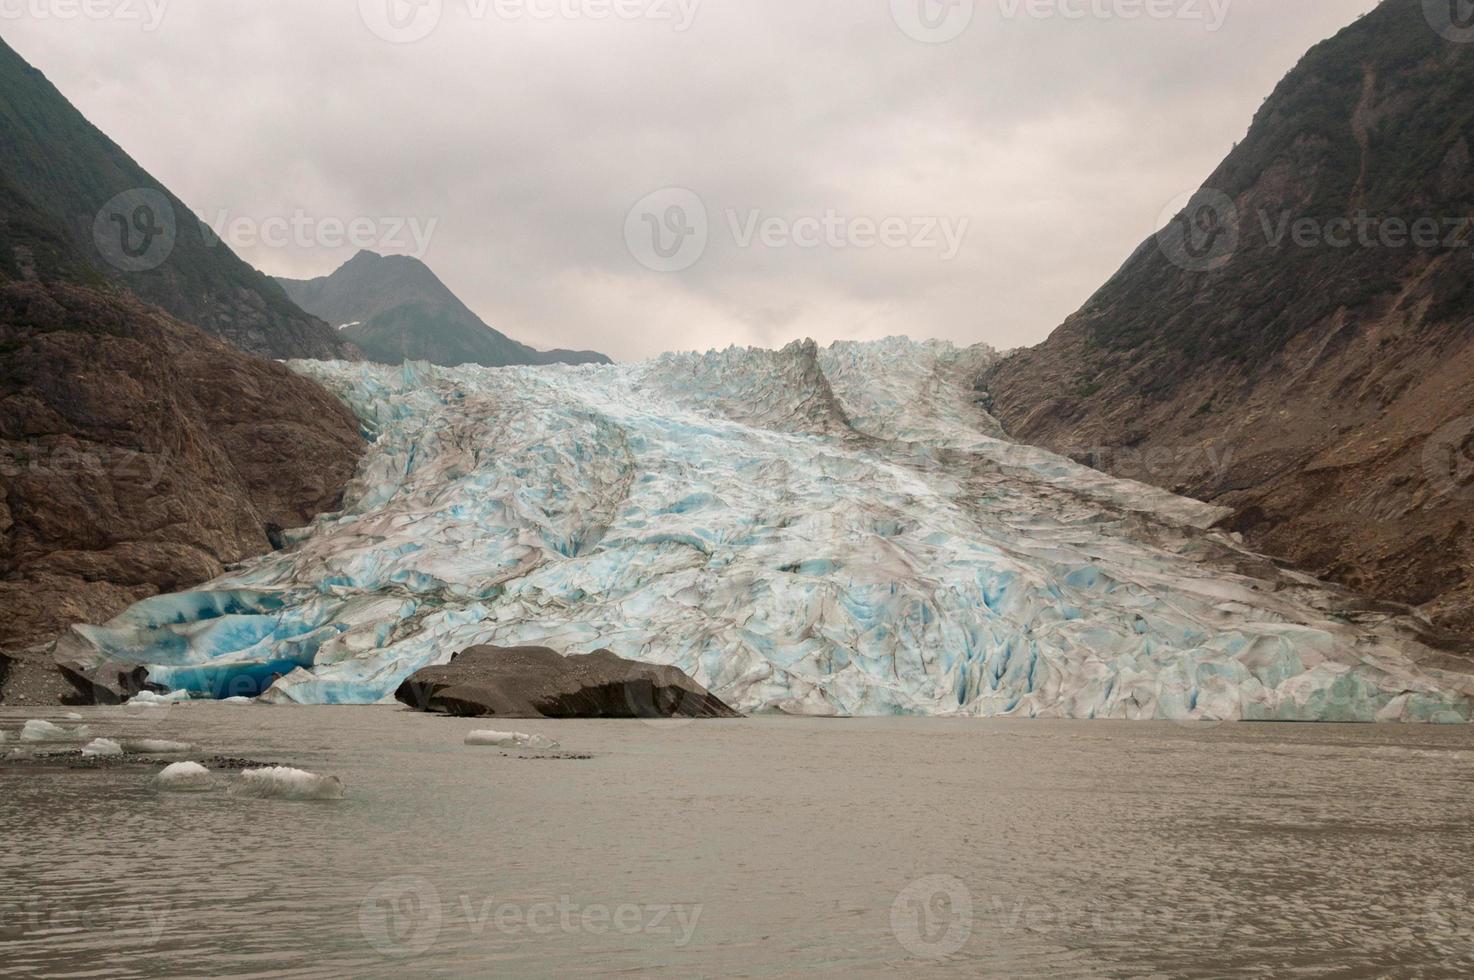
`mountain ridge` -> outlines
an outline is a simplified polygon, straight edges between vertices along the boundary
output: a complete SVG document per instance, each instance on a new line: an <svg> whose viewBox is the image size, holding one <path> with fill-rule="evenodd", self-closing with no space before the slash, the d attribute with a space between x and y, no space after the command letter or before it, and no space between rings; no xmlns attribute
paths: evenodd
<svg viewBox="0 0 1474 980"><path fill-rule="evenodd" d="M1118 272L1040 346L1015 352L983 374L977 385L1009 433L1108 470L1232 508L1226 523L1259 550L1286 558L1314 574L1383 598L1416 606L1453 636L1474 641L1474 442L1474 283L1468 273L1469 245L1445 245L1450 224L1468 228L1474 209L1474 51L1439 35L1416 0L1386 0L1375 9L1308 53L1261 106L1248 133L1169 226L1138 248Z"/></svg>
<svg viewBox="0 0 1474 980"><path fill-rule="evenodd" d="M538 350L497 332L465 305L424 262L411 256L383 255L363 249L330 275L307 280L276 278L287 295L305 310L337 327L342 336L364 351L370 360L390 364L419 359L444 366L474 363L489 366L565 363L610 363L607 357L592 351Z"/></svg>
<svg viewBox="0 0 1474 980"><path fill-rule="evenodd" d="M244 262L205 227L184 203L85 118L45 76L0 39L0 191L0 278L107 282L123 286L143 300L246 351L266 357L354 357L355 352L325 324L299 309L273 280Z"/></svg>

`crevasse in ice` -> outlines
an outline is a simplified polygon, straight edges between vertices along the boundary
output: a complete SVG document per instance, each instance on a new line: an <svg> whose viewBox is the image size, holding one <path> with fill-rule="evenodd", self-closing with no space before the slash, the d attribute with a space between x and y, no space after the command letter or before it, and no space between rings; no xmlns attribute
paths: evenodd
<svg viewBox="0 0 1474 980"><path fill-rule="evenodd" d="M105 626L78 627L75 637L97 656L147 664L152 683L219 697L254 693L278 702L367 703L385 699L408 674L476 643L542 643L571 654L606 647L625 657L679 666L740 709L808 714L946 714L1161 719L1469 720L1471 678L1420 667L1426 651L1391 623L1351 622L1345 598L1308 580L1280 573L1208 528L1222 512L1154 488L1106 476L1043 450L1011 443L973 399L969 382L994 354L988 349L897 340L674 355L635 365L488 369L298 362L292 368L325 384L355 410L373 442L342 510L295 534L292 545L194 591L144 600Z"/></svg>

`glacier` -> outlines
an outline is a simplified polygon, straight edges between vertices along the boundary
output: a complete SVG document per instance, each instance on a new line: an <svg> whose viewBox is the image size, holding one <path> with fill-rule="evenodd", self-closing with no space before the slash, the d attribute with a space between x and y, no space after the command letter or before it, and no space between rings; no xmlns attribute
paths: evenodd
<svg viewBox="0 0 1474 980"><path fill-rule="evenodd" d="M386 700L407 675L475 644L543 644L570 654L606 648L626 658L678 666L740 710L833 716L904 714L1130 719L1468 722L1474 702L1474 678L1444 668L1403 617L1365 613L1348 594L1276 567L1212 526L1227 512L1141 484L1113 478L1050 452L1012 442L975 399L970 381L998 355L989 348L895 339L667 355L641 364L497 368L292 362L351 406L372 443L339 511L291 533L286 549L243 564L198 589L143 600L107 624L74 627L68 656L146 664L150 681L172 691L280 702L365 704Z"/></svg>

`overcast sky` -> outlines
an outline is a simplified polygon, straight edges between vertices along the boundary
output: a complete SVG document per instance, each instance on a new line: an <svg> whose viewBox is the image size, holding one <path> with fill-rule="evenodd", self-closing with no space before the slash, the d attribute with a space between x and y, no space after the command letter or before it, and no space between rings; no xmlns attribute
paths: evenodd
<svg viewBox="0 0 1474 980"><path fill-rule="evenodd" d="M1307 49L1376 5L1374 0L417 0L91 0L80 0L105 17L73 16L78 0L0 0L0 33L90 118L223 234L246 260L274 275L327 275L365 243L382 252L418 253L490 325L540 347L589 347L629 360L672 349L909 334L1010 347L1038 342L1092 293L1157 226L1164 206L1199 184L1244 133L1258 104Z"/></svg>

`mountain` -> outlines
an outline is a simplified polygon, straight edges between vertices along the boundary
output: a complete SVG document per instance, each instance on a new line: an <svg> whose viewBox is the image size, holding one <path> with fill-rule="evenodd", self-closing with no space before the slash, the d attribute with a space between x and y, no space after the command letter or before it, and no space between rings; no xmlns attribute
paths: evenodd
<svg viewBox="0 0 1474 980"><path fill-rule="evenodd" d="M0 704L47 703L90 697L66 683L50 656L50 641L75 622L105 619L144 597L183 588L221 574L228 565L284 545L284 532L338 506L365 444L355 418L324 388L261 356L340 356L353 353L326 325L297 309L273 282L246 266L222 245L208 245L186 209L81 117L43 78L0 42L0 396ZM138 188L137 207L119 212L136 235L134 253L109 251L110 238L93 235L94 223L110 229L108 199L127 187ZM149 233L173 240L173 247L150 251Z"/></svg>
<svg viewBox="0 0 1474 980"><path fill-rule="evenodd" d="M459 300L423 262L408 256L383 256L363 250L329 276L310 280L277 279L288 296L305 310L340 328L340 335L360 348L371 360L392 364L416 359L450 367L469 362L492 367L508 365L610 363L604 355L589 351L540 351L513 340L491 328Z"/></svg>
<svg viewBox="0 0 1474 980"><path fill-rule="evenodd" d="M350 346L329 327L296 307L276 283L242 261L197 219L188 207L82 116L41 73L0 40L0 278L120 284L144 300L251 353L274 358L355 356Z"/></svg>
<svg viewBox="0 0 1474 980"><path fill-rule="evenodd" d="M1282 557L1317 575L1383 598L1415 605L1453 636L1474 640L1474 274L1474 45L1442 4L1387 0L1305 56L1260 108L1248 133L1183 210L1045 342L992 366L977 384L1010 435L1066 453L1116 474L1158 484L1231 509L1224 527L1242 533L1256 549Z"/></svg>
<svg viewBox="0 0 1474 980"><path fill-rule="evenodd" d="M0 648L15 658L0 701L56 702L60 680L41 647L74 622L106 619L140 598L185 587L223 573L225 566L282 545L282 529L297 527L337 507L364 445L356 421L335 397L277 363L245 354L119 289L101 289L57 282L0 282Z"/></svg>
<svg viewBox="0 0 1474 980"><path fill-rule="evenodd" d="M528 372L310 361L292 365L340 395L374 436L338 518L316 522L292 547L193 591L147 598L103 626L76 626L64 641L75 663L127 662L170 691L257 694L277 703L376 703L417 670L472 647L542 645L570 654L607 649L624 658L678 667L727 703L746 711L818 716L923 714L1062 718L1220 720L1467 721L1474 710L1474 678L1419 642L1417 621L1279 568L1208 526L1220 509L1093 471L1048 452L999 439L995 421L976 406L970 383L995 352L893 340L672 355L630 367ZM213 628L222 607L234 612L230 628Z"/></svg>

